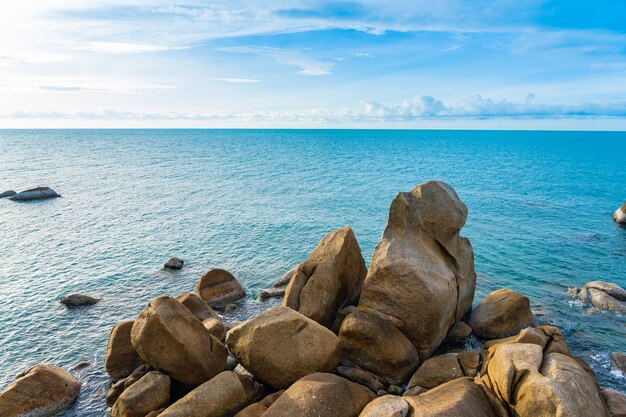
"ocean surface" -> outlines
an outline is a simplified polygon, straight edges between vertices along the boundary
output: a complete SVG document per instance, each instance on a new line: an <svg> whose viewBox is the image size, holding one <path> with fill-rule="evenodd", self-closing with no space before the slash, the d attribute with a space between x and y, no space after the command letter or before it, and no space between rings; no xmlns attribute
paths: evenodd
<svg viewBox="0 0 626 417"><path fill-rule="evenodd" d="M249 303L233 315L242 319L264 307L254 300L258 292L305 258L325 234L344 225L352 226L368 264L386 223L389 205L398 192L411 190L418 183L436 178L452 185L470 210L463 233L473 243L478 280L475 304L493 289L508 287L528 295L541 323L553 323L562 329L572 350L590 363L602 384L626 391L626 378L610 366L611 351L626 351L626 318L583 306L566 295L567 288L593 280L613 281L626 288L626 228L618 226L610 216L626 199L626 133L486 131L263 130L0 130L0 191L50 185L64 198L23 203L0 199L0 390L9 384L18 373L37 363L53 363L67 368L86 360L95 365L76 372L84 384L79 400L64 416L106 416L104 398L109 382L102 366L109 329L118 321L134 317L153 296L191 291L202 274L214 266L228 269L241 281L248 293ZM93 307L69 310L57 302L62 296L80 291L103 298ZM159 269L174 254L185 259L185 267L176 273Z"/></svg>

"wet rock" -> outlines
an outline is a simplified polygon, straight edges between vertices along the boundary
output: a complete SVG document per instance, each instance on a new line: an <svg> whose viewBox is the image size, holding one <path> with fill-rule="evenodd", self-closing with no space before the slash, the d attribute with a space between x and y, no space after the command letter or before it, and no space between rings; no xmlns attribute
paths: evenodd
<svg viewBox="0 0 626 417"><path fill-rule="evenodd" d="M182 269L184 262L185 261L177 257L172 257L164 264L163 268L166 269L174 270L178 270Z"/></svg>
<svg viewBox="0 0 626 417"><path fill-rule="evenodd" d="M55 416L74 402L78 396L80 389L80 382L73 376L61 368L49 365L38 365L17 376L15 381L0 393L0 416L15 417L30 415L41 417Z"/></svg>
<svg viewBox="0 0 626 417"><path fill-rule="evenodd" d="M622 224L626 224L626 201L624 204L613 213L613 219L617 222Z"/></svg>
<svg viewBox="0 0 626 417"><path fill-rule="evenodd" d="M469 325L462 321L457 321L449 330L445 341L453 345L461 345L470 337L472 333L472 329Z"/></svg>
<svg viewBox="0 0 626 417"><path fill-rule="evenodd" d="M16 192L12 190L7 190L9 191L5 191L1 193L0 194L0 198L3 198L15 196L17 194Z"/></svg>
<svg viewBox="0 0 626 417"><path fill-rule="evenodd" d="M111 329L105 355L105 368L108 374L115 379L125 378L131 374L138 367L144 363L133 347L131 341L131 329L135 320L129 320L118 323Z"/></svg>
<svg viewBox="0 0 626 417"><path fill-rule="evenodd" d="M605 400L611 417L626 417L626 394L612 389L605 389L600 390Z"/></svg>
<svg viewBox="0 0 626 417"><path fill-rule="evenodd" d="M384 395L386 396L379 397L368 403L359 415L359 417L408 417L410 410L409 404L402 398L394 395Z"/></svg>
<svg viewBox="0 0 626 417"><path fill-rule="evenodd" d="M345 366L338 366L336 370L337 374L349 380L360 384L368 388L375 393L385 388L382 382L375 375L371 373L357 368Z"/></svg>
<svg viewBox="0 0 626 417"><path fill-rule="evenodd" d="M128 388L141 379L144 375L150 371L149 365L144 364L136 368L131 375L123 379L121 379L112 385L107 392L106 397L106 403L108 407L112 407L122 393Z"/></svg>
<svg viewBox="0 0 626 417"><path fill-rule="evenodd" d="M431 357L422 364L411 378L407 386L409 389L417 386L429 389L434 388L447 382L465 376L458 361L456 353L449 353Z"/></svg>
<svg viewBox="0 0 626 417"><path fill-rule="evenodd" d="M131 386L124 390L112 407L111 412L111 417L143 417L153 411L158 410L167 405L170 399L170 386L171 382L169 377L157 371L151 371L146 374Z"/></svg>
<svg viewBox="0 0 626 417"><path fill-rule="evenodd" d="M27 201L52 198L61 197L55 191L48 187L37 187L32 189L26 190L16 194L10 197L10 200L17 201Z"/></svg>
<svg viewBox="0 0 626 417"><path fill-rule="evenodd" d="M614 352L611 354L611 358L613 365L625 375L626 375L626 354L625 354L618 352Z"/></svg>
<svg viewBox="0 0 626 417"><path fill-rule="evenodd" d="M192 293L186 292L175 298L182 304L197 318L201 321L211 318L219 318L216 312L203 301L196 295Z"/></svg>
<svg viewBox="0 0 626 417"><path fill-rule="evenodd" d="M392 384L387 387L386 391L393 395L401 396L404 392L405 391L401 386Z"/></svg>
<svg viewBox="0 0 626 417"><path fill-rule="evenodd" d="M84 294L75 293L64 297L60 301L60 303L70 308L77 307L93 305L101 300Z"/></svg>
<svg viewBox="0 0 626 417"><path fill-rule="evenodd" d="M214 268L208 271L198 282L195 288L195 292L201 299L212 307L222 307L239 300L246 296L245 292L240 284L234 276L229 272L223 269Z"/></svg>
<svg viewBox="0 0 626 417"><path fill-rule="evenodd" d="M522 329L531 325L534 319L530 307L530 302L528 298L517 292L507 289L501 289L493 292L483 299L472 312L468 323L476 335L483 339L495 339L510 336L517 333Z"/></svg>
<svg viewBox="0 0 626 417"><path fill-rule="evenodd" d="M224 309L224 313L230 313L238 309L239 308L237 304L231 303L227 305L226 305Z"/></svg>
<svg viewBox="0 0 626 417"><path fill-rule="evenodd" d="M599 281L587 282L582 288L570 288L567 293L571 296L578 297L580 300L597 308L622 314L626 314L626 290L616 284Z"/></svg>

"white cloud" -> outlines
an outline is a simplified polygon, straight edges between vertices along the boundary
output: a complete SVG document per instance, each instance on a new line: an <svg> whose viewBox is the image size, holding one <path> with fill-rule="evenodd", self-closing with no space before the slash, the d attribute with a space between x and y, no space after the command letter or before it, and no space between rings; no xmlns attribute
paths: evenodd
<svg viewBox="0 0 626 417"><path fill-rule="evenodd" d="M176 47L157 45L144 44L120 42L92 42L76 41L69 43L71 49L95 52L117 54L128 54L143 53L156 52L179 49L186 49L186 47Z"/></svg>
<svg viewBox="0 0 626 417"><path fill-rule="evenodd" d="M129 94L144 94L155 91L175 89L179 87L172 85L146 82L136 80L131 78L115 76L77 76L73 77L57 76L46 76L44 77L18 77L0 81L0 86L5 89L23 92L79 92L102 93Z"/></svg>
<svg viewBox="0 0 626 417"><path fill-rule="evenodd" d="M334 64L317 60L307 56L297 51L279 48L260 46L242 46L240 47L229 47L219 48L216 50L227 52L250 54L254 54L269 57L281 64L292 66L299 68L298 74L312 76L319 76L331 74Z"/></svg>
<svg viewBox="0 0 626 417"><path fill-rule="evenodd" d="M262 80L246 78L223 77L207 77L208 80L213 81L224 82L228 83L241 84L258 83Z"/></svg>
<svg viewBox="0 0 626 417"><path fill-rule="evenodd" d="M2 61L15 64L44 64L68 61L73 57L66 54L61 54L21 50L23 51L9 50L0 50L0 62Z"/></svg>

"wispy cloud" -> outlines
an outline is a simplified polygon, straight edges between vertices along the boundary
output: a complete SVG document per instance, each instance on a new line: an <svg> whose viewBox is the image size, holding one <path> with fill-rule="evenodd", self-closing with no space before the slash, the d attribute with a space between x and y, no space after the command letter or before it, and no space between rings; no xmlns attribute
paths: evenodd
<svg viewBox="0 0 626 417"><path fill-rule="evenodd" d="M176 47L168 46L120 42L75 41L69 43L69 48L76 50L81 50L95 52L115 54L130 54L156 52L180 49L187 49L187 47Z"/></svg>
<svg viewBox="0 0 626 417"><path fill-rule="evenodd" d="M126 77L114 76L47 76L43 77L19 77L7 80L0 80L0 86L6 90L53 92L80 92L125 94L137 95L157 91L176 89L178 87L174 85L146 82Z"/></svg>
<svg viewBox="0 0 626 417"><path fill-rule="evenodd" d="M331 74L333 68L333 64L328 62L323 62L305 55L298 51L291 50L280 48L261 46L238 46L236 47L228 47L218 48L219 51L236 53L251 54L259 55L268 57L281 64L292 66L299 68L298 74L310 76L319 76Z"/></svg>
<svg viewBox="0 0 626 417"><path fill-rule="evenodd" d="M262 80L246 78L222 77L207 77L208 80L213 81L229 83L239 84L243 84L258 83Z"/></svg>
<svg viewBox="0 0 626 417"><path fill-rule="evenodd" d="M2 61L15 64L45 64L59 62L69 61L73 56L66 54L62 54L21 50L23 51L9 50L0 50L0 63Z"/></svg>

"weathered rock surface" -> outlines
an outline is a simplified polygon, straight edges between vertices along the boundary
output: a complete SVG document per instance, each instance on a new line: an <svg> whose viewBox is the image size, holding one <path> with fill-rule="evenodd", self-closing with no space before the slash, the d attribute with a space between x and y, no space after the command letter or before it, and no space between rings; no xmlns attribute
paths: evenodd
<svg viewBox="0 0 626 417"><path fill-rule="evenodd" d="M616 284L599 281L587 282L582 288L572 288L568 290L568 294L579 298L580 300L597 308L622 314L626 314L626 290Z"/></svg>
<svg viewBox="0 0 626 417"><path fill-rule="evenodd" d="M157 371L151 371L146 374L140 379L125 390L119 397L111 409L111 417L145 417L148 413L160 409L168 404L170 399L170 386L171 382L169 377Z"/></svg>
<svg viewBox="0 0 626 417"><path fill-rule="evenodd" d="M611 354L611 358L613 365L625 375L626 375L626 354L625 354L618 352L614 352Z"/></svg>
<svg viewBox="0 0 626 417"><path fill-rule="evenodd" d="M601 392L606 402L609 413L612 417L626 417L626 394L612 389L602 389Z"/></svg>
<svg viewBox="0 0 626 417"><path fill-rule="evenodd" d="M73 307L77 307L93 305L101 300L84 294L74 293L62 298L59 302L64 305L71 308Z"/></svg>
<svg viewBox="0 0 626 417"><path fill-rule="evenodd" d="M290 387L268 408L262 417L284 417L288 416L301 417L357 417L361 411L375 396L369 389L333 374L323 373L314 373L300 379Z"/></svg>
<svg viewBox="0 0 626 417"><path fill-rule="evenodd" d="M217 318L209 318L203 321L204 327L214 336L219 340L223 340L226 332L224 326L221 321Z"/></svg>
<svg viewBox="0 0 626 417"><path fill-rule="evenodd" d="M270 298L277 297L283 297L289 284L290 280L296 270L296 266L288 271L279 278L276 281L270 288L262 290L259 294L257 298L260 301L264 301Z"/></svg>
<svg viewBox="0 0 626 417"><path fill-rule="evenodd" d="M613 219L617 222L622 224L626 224L626 201L624 204L613 213Z"/></svg>
<svg viewBox="0 0 626 417"><path fill-rule="evenodd" d="M208 271L198 282L195 288L195 292L201 299L212 307L223 307L246 296L245 291L235 277L229 272L223 269L216 268Z"/></svg>
<svg viewBox="0 0 626 417"><path fill-rule="evenodd" d="M472 334L472 330L469 325L462 321L457 321L449 330L446 338L446 342L455 345L460 345L464 343Z"/></svg>
<svg viewBox="0 0 626 417"><path fill-rule="evenodd" d="M13 417L34 416L43 417L54 416L61 412L75 401L80 391L80 383L76 378L61 368L49 365L37 365L17 377L15 381L0 393L0 417Z"/></svg>
<svg viewBox="0 0 626 417"><path fill-rule="evenodd" d="M230 350L244 367L261 381L275 388L285 388L302 377L318 371L330 371L336 367L339 361L340 351L339 341L336 335L323 326L290 308L279 306L273 308L246 322L230 330L227 334L226 342Z"/></svg>
<svg viewBox="0 0 626 417"><path fill-rule="evenodd" d="M201 321L211 318L219 318L216 312L203 301L196 295L192 293L186 292L175 298L182 304L197 318Z"/></svg>
<svg viewBox="0 0 626 417"><path fill-rule="evenodd" d="M494 339L501 338L513 335L517 333L522 329L531 325L534 319L530 308L530 302L528 298L521 294L508 289L501 289L493 292L483 299L472 312L469 321L469 325L477 336L483 339Z"/></svg>
<svg viewBox="0 0 626 417"><path fill-rule="evenodd" d="M196 386L210 379L225 369L227 350L204 326L190 311L174 298L166 296L161 296L152 300L140 313L133 325L131 332L131 340L133 347L142 359L152 367L165 373L175 380L190 386Z"/></svg>
<svg viewBox="0 0 626 417"><path fill-rule="evenodd" d="M357 368L345 366L338 366L336 370L337 374L349 380L360 384L369 388L372 392L376 393L381 390L385 390L385 387L381 381L375 375L371 373Z"/></svg>
<svg viewBox="0 0 626 417"><path fill-rule="evenodd" d="M358 417L407 417L410 411L410 408L408 404L403 398L392 395L385 395L375 399L368 404L362 411Z"/></svg>
<svg viewBox="0 0 626 417"><path fill-rule="evenodd" d="M261 417L264 412L283 394L285 390L281 390L266 396L260 401L252 404L248 406L235 415L234 417Z"/></svg>
<svg viewBox="0 0 626 417"><path fill-rule="evenodd" d="M248 400L243 386L236 374L230 371L224 371L191 391L187 395L170 406L159 417L230 417L243 408Z"/></svg>
<svg viewBox="0 0 626 417"><path fill-rule="evenodd" d="M178 270L182 269L184 262L185 261L177 257L172 257L164 264L163 268L165 269Z"/></svg>
<svg viewBox="0 0 626 417"><path fill-rule="evenodd" d="M116 324L110 331L105 357L105 370L115 379L124 378L132 374L135 369L144 363L143 361L132 346L131 339L131 329L135 320L127 320Z"/></svg>
<svg viewBox="0 0 626 417"><path fill-rule="evenodd" d="M283 300L283 306L289 307L327 327L331 326L339 310L346 306L357 302L367 271L357 240L351 228L344 227L326 235L304 262L297 267L286 290Z"/></svg>
<svg viewBox="0 0 626 417"><path fill-rule="evenodd" d="M437 180L418 185L410 192L400 193L391 204L388 222L380 242L376 247L356 311L369 314L373 312L390 326L396 327L410 343L414 345L422 361L428 358L444 339L450 327L471 309L476 282L473 251L469 240L458 235L467 218L467 209L450 186ZM415 368L407 367L389 376L388 370L371 360L372 354L363 355L363 350L373 350L363 345L362 341L376 339L380 335L363 333L375 327L355 323L360 319L347 317L339 334L343 344L350 347L345 353L349 360L377 374L400 379L408 378Z"/></svg>
<svg viewBox="0 0 626 417"><path fill-rule="evenodd" d="M418 369L411 378L407 386L409 389L418 386L428 389L432 389L447 382L465 376L459 362L456 353L449 353L431 357L424 362Z"/></svg>
<svg viewBox="0 0 626 417"><path fill-rule="evenodd" d="M15 191L11 190L8 190L1 193L0 194L0 198L3 198L15 196L17 194Z"/></svg>
<svg viewBox="0 0 626 417"><path fill-rule="evenodd" d="M141 379L144 375L150 371L149 365L143 364L133 371L131 375L125 378L119 380L112 385L107 392L106 397L106 402L107 406L112 407L122 393L128 388Z"/></svg>
<svg viewBox="0 0 626 417"><path fill-rule="evenodd" d="M20 192L10 197L10 200L17 201L26 201L44 199L60 197L55 191L48 187L37 187L32 189L31 189Z"/></svg>

